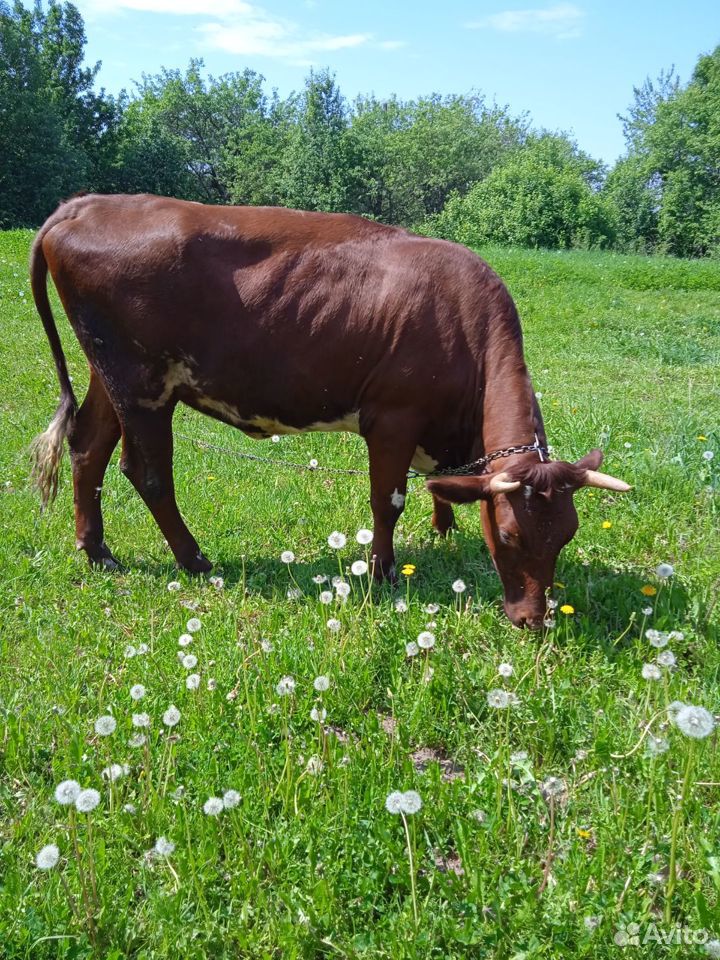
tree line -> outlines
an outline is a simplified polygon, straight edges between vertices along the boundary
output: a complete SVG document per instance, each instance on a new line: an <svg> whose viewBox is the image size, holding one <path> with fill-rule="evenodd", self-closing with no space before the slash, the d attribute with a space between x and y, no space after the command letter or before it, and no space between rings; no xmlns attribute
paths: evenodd
<svg viewBox="0 0 720 960"><path fill-rule="evenodd" d="M53 2L28 8L0 0L0 227L38 226L63 198L79 191L150 192L219 204L265 204L354 213L476 246L488 243L551 247L591 247L692 257L720 254L720 47L700 57L690 80L683 86L672 71L637 88L623 123L627 152L611 169L589 156L568 136L534 129L528 117L487 102L480 94L423 97L413 100L362 96L348 103L329 71L310 72L301 90L283 98L266 88L264 78L250 69L217 77L204 75L202 61L192 60L185 71L167 70L143 78L133 92L112 96L95 88L99 65L84 65L86 39L82 17L72 2Z"/></svg>

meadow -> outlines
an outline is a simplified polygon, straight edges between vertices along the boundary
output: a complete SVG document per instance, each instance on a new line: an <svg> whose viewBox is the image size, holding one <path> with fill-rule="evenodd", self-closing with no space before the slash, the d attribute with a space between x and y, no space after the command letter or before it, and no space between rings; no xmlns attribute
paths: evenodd
<svg viewBox="0 0 720 960"><path fill-rule="evenodd" d="M185 408L176 412L175 476L180 507L214 568L212 580L180 574L146 508L112 460L103 491L107 543L124 566L116 573L92 571L74 548L71 481L66 461L58 501L43 517L28 481L28 445L52 417L59 393L50 352L30 294L26 268L31 232L0 234L0 510L2 514L0 612L0 955L4 960L66 958L512 958L720 956L720 768L712 716L719 713L720 264L578 252L480 250L508 284L523 318L527 356L556 457L574 460L598 444L606 451L605 469L634 485L626 496L585 489L576 495L581 529L558 564L554 613L538 635L517 631L502 616L500 586L482 541L477 508L458 509L459 530L443 542L430 531L431 499L415 479L396 539L399 563L411 564L398 587L369 588L367 576L350 569L372 549L355 535L372 525L367 478L323 469L366 469L365 445L355 436L314 434L261 444ZM61 336L79 398L87 381L86 363L52 293ZM239 450L319 468L299 469L241 460ZM333 531L347 537L340 549L327 543Z"/></svg>

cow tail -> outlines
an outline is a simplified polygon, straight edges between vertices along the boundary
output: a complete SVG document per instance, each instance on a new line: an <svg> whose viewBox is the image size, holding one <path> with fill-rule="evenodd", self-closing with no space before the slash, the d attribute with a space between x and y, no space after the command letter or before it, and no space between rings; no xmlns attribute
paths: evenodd
<svg viewBox="0 0 720 960"><path fill-rule="evenodd" d="M73 425L77 410L77 402L69 376L65 358L47 293L47 280L48 266L42 246L44 235L57 220L53 217L45 225L37 235L33 244L30 259L31 287L36 308L40 317L52 351L61 391L60 401L53 418L46 430L33 440L30 450L32 463L31 472L32 481L40 494L43 511L56 498L61 464L64 451L64 442Z"/></svg>

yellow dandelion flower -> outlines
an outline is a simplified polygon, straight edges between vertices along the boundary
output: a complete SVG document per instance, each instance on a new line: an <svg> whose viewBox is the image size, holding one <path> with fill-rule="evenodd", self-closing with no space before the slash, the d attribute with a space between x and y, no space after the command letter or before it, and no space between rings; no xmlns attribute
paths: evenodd
<svg viewBox="0 0 720 960"><path fill-rule="evenodd" d="M704 442L708 439L703 435L698 435L697 437L697 441L702 442Z"/></svg>
<svg viewBox="0 0 720 960"><path fill-rule="evenodd" d="M415 573L416 569L415 565L411 564L405 564L401 569L402 576L410 577Z"/></svg>
<svg viewBox="0 0 720 960"><path fill-rule="evenodd" d="M602 522L602 528L604 529L610 529L612 526L612 522L607 520Z"/></svg>
<svg viewBox="0 0 720 960"><path fill-rule="evenodd" d="M569 604L563 604L560 608L561 612L566 615L572 615L575 611L573 606Z"/></svg>
<svg viewBox="0 0 720 960"><path fill-rule="evenodd" d="M214 475L208 475L207 478L208 481L214 481L216 478L216 476Z"/></svg>
<svg viewBox="0 0 720 960"><path fill-rule="evenodd" d="M640 588L642 589L639 591L644 595L649 597L654 596L657 592L656 588L652 584L647 584Z"/></svg>
<svg viewBox="0 0 720 960"><path fill-rule="evenodd" d="M576 828L577 835L582 839L589 839L592 837L592 833L590 830L582 828Z"/></svg>

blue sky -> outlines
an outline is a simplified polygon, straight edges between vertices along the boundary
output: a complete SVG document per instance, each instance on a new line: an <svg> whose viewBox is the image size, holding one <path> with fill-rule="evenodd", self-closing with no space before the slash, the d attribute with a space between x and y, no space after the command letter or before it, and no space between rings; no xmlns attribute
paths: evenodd
<svg viewBox="0 0 720 960"><path fill-rule="evenodd" d="M103 60L99 82L109 90L132 89L132 81L163 67L185 67L191 57L203 57L209 72L216 74L248 67L261 73L283 96L300 87L310 67L331 67L346 98L372 92L381 97L394 92L405 99L429 92L460 93L476 89L517 113L528 111L535 125L572 132L583 149L609 163L623 152L624 144L618 115L632 101L632 86L674 64L682 80L687 80L700 53L709 52L720 40L720 4L715 0L692 0L683 4L666 0L515 0L459 0L400 2L365 0L358 4L325 0L75 0L86 21L89 61Z"/></svg>

